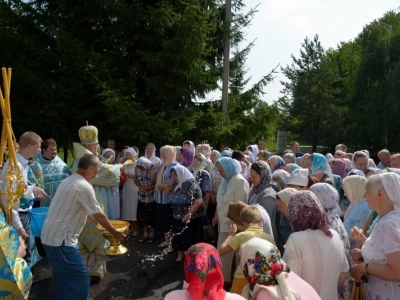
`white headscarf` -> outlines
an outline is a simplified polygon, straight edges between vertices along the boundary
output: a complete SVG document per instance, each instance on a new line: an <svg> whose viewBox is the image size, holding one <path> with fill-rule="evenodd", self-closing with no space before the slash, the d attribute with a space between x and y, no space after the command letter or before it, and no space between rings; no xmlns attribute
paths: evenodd
<svg viewBox="0 0 400 300"><path fill-rule="evenodd" d="M131 147L128 148L123 150L124 155L124 157L126 153L128 153L132 154L132 155L135 159L137 156L137 154L135 150Z"/></svg>
<svg viewBox="0 0 400 300"><path fill-rule="evenodd" d="M114 150L110 148L107 148L103 150L101 154L102 160L102 162L106 162L107 160L108 159L103 156L108 152L111 152L113 157L113 161L115 161L116 157L115 156L115 152Z"/></svg>
<svg viewBox="0 0 400 300"><path fill-rule="evenodd" d="M382 183L389 198L393 203L395 211L400 209L400 177L398 174L391 172L386 172L388 173L383 173L379 174L380 177L382 181Z"/></svg>
<svg viewBox="0 0 400 300"><path fill-rule="evenodd" d="M257 156L259 152L259 149L257 144L253 144L255 145L251 145L246 148L247 151L250 147L252 149L251 153L253 153L249 155L251 155L251 159L252 161L250 162L256 162L258 160L258 156Z"/></svg>
<svg viewBox="0 0 400 300"><path fill-rule="evenodd" d="M357 175L347 176L343 181L343 189L345 192L347 197L350 202L350 204L345 214L344 219L346 219L352 208L355 204L361 201L365 200L364 197L366 189L367 180L365 177Z"/></svg>
<svg viewBox="0 0 400 300"><path fill-rule="evenodd" d="M161 164L161 159L157 157L156 158L155 152L156 154L156 146L152 143L148 143L146 146L144 155L143 157L150 160L153 164ZM151 156L150 159L147 155L147 148L148 146L152 146L153 147L153 151Z"/></svg>
<svg viewBox="0 0 400 300"><path fill-rule="evenodd" d="M245 277L249 282L244 288L241 295L248 300L249 294L253 299L257 299L257 295L261 290L265 290L271 299L300 300L300 296L289 285L285 276L289 271L285 263L281 258L279 251L276 246L265 240L260 238L252 238L241 247L241 265L243 269L243 273ZM268 265L267 271L263 271L263 268L255 268L255 260L258 260L257 264L261 263ZM263 282L262 281L270 281L275 283L267 286L260 283ZM250 280L254 280L258 279L255 284L250 284ZM272 257L275 262L270 262Z"/></svg>
<svg viewBox="0 0 400 300"><path fill-rule="evenodd" d="M195 153L195 149L196 151L194 143L192 141L188 140L187 140L185 142L184 140L183 146L183 148L185 143L189 143L190 145L190 149L192 150L193 154L194 157Z"/></svg>
<svg viewBox="0 0 400 300"><path fill-rule="evenodd" d="M173 169L176 173L178 178L178 181L177 186L176 186L174 191L179 190L177 189L181 188L183 183L190 179L194 179L194 177L192 173L185 167L179 164L177 164L177 165L171 168L171 172Z"/></svg>

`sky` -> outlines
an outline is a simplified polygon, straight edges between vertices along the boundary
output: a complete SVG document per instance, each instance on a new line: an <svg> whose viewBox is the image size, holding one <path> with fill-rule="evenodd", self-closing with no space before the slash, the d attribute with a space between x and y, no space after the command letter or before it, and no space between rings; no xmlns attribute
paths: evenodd
<svg viewBox="0 0 400 300"><path fill-rule="evenodd" d="M247 62L248 74L251 78L249 86L257 82L279 64L281 67L292 63L291 54L298 58L302 42L307 37L312 38L318 33L322 46L326 49L336 47L339 42L352 40L360 33L365 25L381 17L389 10L399 11L400 0L337 0L333 1L319 0L243 0L248 9L259 5L251 26L247 29L246 41L250 42L256 39L254 47L250 53ZM271 104L279 98L282 87L280 81L286 78L281 74L277 74L274 81L264 88L265 95L261 98ZM221 99L220 91L209 94L206 99Z"/></svg>

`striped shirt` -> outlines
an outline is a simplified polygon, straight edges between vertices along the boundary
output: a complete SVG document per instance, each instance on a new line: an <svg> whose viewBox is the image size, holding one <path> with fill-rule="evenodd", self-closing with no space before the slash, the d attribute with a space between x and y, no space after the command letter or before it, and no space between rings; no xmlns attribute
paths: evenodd
<svg viewBox="0 0 400 300"><path fill-rule="evenodd" d="M41 235L42 243L49 246L61 246L63 242L68 246L75 247L78 242L78 238L86 222L88 216L102 211L95 197L95 193L93 187L80 175L76 173L72 175L63 181L58 188L50 206L49 211L43 226Z"/></svg>
<svg viewBox="0 0 400 300"><path fill-rule="evenodd" d="M162 192L155 190L154 196L155 200L156 203L161 204L170 204L172 199L172 192L170 195L166 196L164 192ZM172 168L178 164L176 161L175 161L166 167L165 168L162 177L162 184L166 184L169 179L173 180L172 179L172 176L170 172ZM156 172L155 174L156 178L158 176L159 172L162 169L162 165Z"/></svg>

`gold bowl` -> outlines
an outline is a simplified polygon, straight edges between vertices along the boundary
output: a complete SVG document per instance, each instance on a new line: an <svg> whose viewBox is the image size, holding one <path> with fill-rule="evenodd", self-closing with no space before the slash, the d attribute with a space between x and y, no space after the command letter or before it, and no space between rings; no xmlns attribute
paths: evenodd
<svg viewBox="0 0 400 300"><path fill-rule="evenodd" d="M99 224L97 224L97 229L102 232L103 237L109 241L110 241L110 247L106 250L106 254L109 255L120 255L125 254L128 250L125 246L121 245L121 242L115 239L113 235ZM115 228L120 232L127 234L129 230L129 226L130 226L129 222L118 220L110 220L110 222L114 228Z"/></svg>

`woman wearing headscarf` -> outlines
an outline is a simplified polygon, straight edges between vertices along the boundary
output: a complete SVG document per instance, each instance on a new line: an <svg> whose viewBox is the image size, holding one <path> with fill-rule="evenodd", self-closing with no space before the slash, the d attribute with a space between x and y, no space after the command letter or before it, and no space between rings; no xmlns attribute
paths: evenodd
<svg viewBox="0 0 400 300"><path fill-rule="evenodd" d="M190 247L185 256L184 271L185 280L183 289L170 292L166 295L165 300L242 300L246 299L238 295L225 292L224 287L224 278L222 272L222 268L221 259L216 249L211 245L204 243L199 243Z"/></svg>
<svg viewBox="0 0 400 300"><path fill-rule="evenodd" d="M269 158L271 155L271 153L265 150L260 150L257 155L258 160L265 161L267 162Z"/></svg>
<svg viewBox="0 0 400 300"><path fill-rule="evenodd" d="M294 163L287 163L289 164L285 164L287 165L281 169L284 170L290 174L293 173L294 170L301 168L300 166ZM277 170L274 172L278 171L280 170Z"/></svg>
<svg viewBox="0 0 400 300"><path fill-rule="evenodd" d="M241 249L241 264L245 278L250 283L243 289L242 296L247 299L262 300L275 300L279 299L286 300L298 300L302 299L309 300L319 300L321 299L316 292L307 282L300 278L297 274L290 270L282 259L277 247L269 242L259 238L253 238L244 244Z"/></svg>
<svg viewBox="0 0 400 300"><path fill-rule="evenodd" d="M326 211L330 227L336 231L339 235L344 245L344 248L347 260L350 262L350 243L348 234L340 218L341 210L338 204L339 199L339 195L336 189L330 185L325 183L317 183L309 189L316 195L322 206ZM348 278L345 282L343 286L338 289L340 299L348 299L349 294L351 290L352 284L350 280L350 273Z"/></svg>
<svg viewBox="0 0 400 300"><path fill-rule="evenodd" d="M212 222L215 227L218 223L218 233L219 231L217 247L221 246L228 236L230 231L229 220L228 216L229 204L234 201L241 201L247 204L248 198L249 185L246 179L240 174L238 166L234 159L227 157L222 157L215 163L220 175L225 179L220 186L217 195L217 207L215 216ZM231 282L231 276L232 264L234 252L231 252L222 258L224 278L226 282Z"/></svg>
<svg viewBox="0 0 400 300"><path fill-rule="evenodd" d="M271 172L264 163L260 162L256 162L251 165L250 177L252 184L252 188L249 197L248 204L259 204L266 210L270 217L273 233L273 238L276 238L278 236L277 231L277 214L276 199L277 193L272 186Z"/></svg>
<svg viewBox="0 0 400 300"><path fill-rule="evenodd" d="M195 152L195 146L193 142L189 140L185 140L187 141L184 141L183 146L183 148L190 148L194 156Z"/></svg>
<svg viewBox="0 0 400 300"><path fill-rule="evenodd" d="M156 205L156 229L158 233L164 236L164 241L158 247L168 247L170 244L170 237L169 233L171 226L171 217L172 213L171 200L171 195L166 195L165 192L167 185L168 180L172 180L171 169L178 163L175 161L176 153L176 147L167 145L160 148L160 153L163 163L160 168L156 171L155 175L156 181L155 197Z"/></svg>
<svg viewBox="0 0 400 300"><path fill-rule="evenodd" d="M332 173L341 177L342 178L344 178L345 177L346 165L343 159L332 159L330 163L332 171Z"/></svg>
<svg viewBox="0 0 400 300"><path fill-rule="evenodd" d="M258 145L256 144L252 145L251 145L246 148L246 151L250 158L250 162L252 163L258 160L258 156L257 156L259 152Z"/></svg>
<svg viewBox="0 0 400 300"><path fill-rule="evenodd" d="M139 190L138 193L138 218L143 227L144 236L138 241L143 242L154 243L154 238L156 222L156 204L154 198L154 191L156 182L155 178L152 178L151 173L153 166L152 162L148 159L144 157L140 157L136 163L135 174L135 179L134 181Z"/></svg>
<svg viewBox="0 0 400 300"><path fill-rule="evenodd" d="M220 156L220 152L217 150L213 150L211 151L210 160L212 161L213 165L214 165L216 161L217 161Z"/></svg>
<svg viewBox="0 0 400 300"><path fill-rule="evenodd" d="M190 147L183 147L182 149L181 147L180 153L179 160L178 160L181 165L189 169L192 165L194 157L194 153Z"/></svg>
<svg viewBox="0 0 400 300"><path fill-rule="evenodd" d="M283 169L286 165L286 164L283 159L280 156L274 155L268 159L268 162L271 168L272 173L276 171L276 170Z"/></svg>
<svg viewBox="0 0 400 300"><path fill-rule="evenodd" d="M103 150L101 154L101 162L106 163L108 163L113 164L115 160L115 152L114 150L110 148L107 148Z"/></svg>
<svg viewBox="0 0 400 300"><path fill-rule="evenodd" d="M332 175L332 171L326 157L319 153L313 153L309 158L310 163L311 161L310 175L315 178L320 182L322 183L326 183L330 184L335 187L335 185L334 180Z"/></svg>
<svg viewBox="0 0 400 300"><path fill-rule="evenodd" d="M272 175L272 180L278 183L280 187L280 190L282 190L286 188L287 183L290 176L290 173L282 169L275 171Z"/></svg>
<svg viewBox="0 0 400 300"><path fill-rule="evenodd" d="M192 163L193 174L196 180L199 184L200 188L202 192L202 198L204 202L205 209L207 212L209 202L211 197L212 188L211 187L211 179L210 175L205 169L207 163L206 158L203 154L196 154L194 158L193 165Z"/></svg>
<svg viewBox="0 0 400 300"><path fill-rule="evenodd" d="M212 162L210 158L211 154L211 146L208 144L200 144L196 146L195 154L203 154L205 157L205 170L210 173L214 163Z"/></svg>
<svg viewBox="0 0 400 300"><path fill-rule="evenodd" d="M400 215L400 176L394 173L382 173L368 178L365 196L368 202L370 209L377 212L380 219L374 230L364 244L361 251L364 262L354 266L352 273L356 280L361 281L361 276L366 276L369 282L365 284L365 291L366 299L400 299ZM352 234L356 233L352 231Z"/></svg>
<svg viewBox="0 0 400 300"><path fill-rule="evenodd" d="M137 154L133 148L129 147L123 151L124 155L125 162L129 160L131 162L124 165L123 171L125 175L125 181L122 188L122 196L121 219L130 222L130 233L134 236L138 236L137 219L138 195L139 190L134 181L135 179L135 169L136 163L134 158Z"/></svg>
<svg viewBox="0 0 400 300"><path fill-rule="evenodd" d="M361 176L349 176L344 179L343 188L346 196L350 202L350 204L344 216L344 225L349 235L350 235L350 230L355 226L362 228L362 227L369 216L370 215L370 211L368 207L368 204L364 198L365 193L366 189L367 179ZM352 250L356 245L355 241L349 241Z"/></svg>
<svg viewBox="0 0 400 300"><path fill-rule="evenodd" d="M168 195L172 192L171 200L173 215L173 220L172 231L173 235L172 240L172 247L179 252L176 262L182 262L184 252L192 245L202 241L203 237L203 227L201 218L204 214L204 203L202 199L202 193L199 185L190 171L182 165L178 164L171 168L170 174L171 173L173 180L168 180L167 183L166 195Z"/></svg>
<svg viewBox="0 0 400 300"><path fill-rule="evenodd" d="M145 154L143 157L151 161L153 165L159 165L161 164L161 160L160 158L156 156L156 148L154 144L152 143L148 143L146 146L145 150Z"/></svg>
<svg viewBox="0 0 400 300"><path fill-rule="evenodd" d="M117 186L111 187L111 195L113 207L114 215L115 220L120 219L121 215L121 198L119 189L119 185L115 185ZM114 164L115 160L115 152L112 148L107 148L102 151L101 156L101 162L109 164ZM120 185L125 179L125 174L121 171L120 178Z"/></svg>
<svg viewBox="0 0 400 300"><path fill-rule="evenodd" d="M285 251L283 259L292 270L313 287L321 298L325 300L338 300L338 287L342 286L348 275L349 266L343 248L343 244L338 233L332 229L329 229L329 224L327 216L318 199L315 194L309 191L300 191L291 195L288 207L288 215L293 231L286 244Z"/></svg>
<svg viewBox="0 0 400 300"><path fill-rule="evenodd" d="M278 235L276 243L278 248L283 256L284 252L284 247L292 231L288 217L288 205L290 198L293 193L297 192L297 190L293 188L286 188L278 192L276 200L277 202L277 208L280 212L280 220L278 230Z"/></svg>

